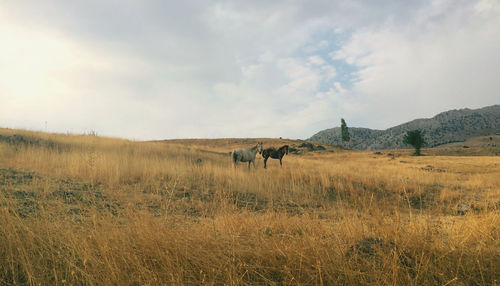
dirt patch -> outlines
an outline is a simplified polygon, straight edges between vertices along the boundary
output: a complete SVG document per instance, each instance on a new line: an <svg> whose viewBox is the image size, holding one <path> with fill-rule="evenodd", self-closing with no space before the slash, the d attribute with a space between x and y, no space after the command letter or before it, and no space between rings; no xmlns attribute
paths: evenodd
<svg viewBox="0 0 500 286"><path fill-rule="evenodd" d="M47 148L61 152L69 150L70 148L68 145L57 142L50 140L34 137L15 134L11 136L0 135L0 142L4 142L17 148L22 147L26 147L30 146L35 147L42 147Z"/></svg>
<svg viewBox="0 0 500 286"><path fill-rule="evenodd" d="M41 178L33 173L11 169L10 168L8 169L0 169L0 186L11 185L18 185L27 184L33 181L34 178Z"/></svg>
<svg viewBox="0 0 500 286"><path fill-rule="evenodd" d="M268 205L269 201L267 198L263 198L254 193L247 192L243 193L237 192L233 192L232 196L233 200L233 202L237 208L242 209L246 209L252 211L261 211L266 209Z"/></svg>
<svg viewBox="0 0 500 286"><path fill-rule="evenodd" d="M10 213L23 218L40 216L41 209L45 209L58 210L50 212L50 215L56 215L78 217L87 215L90 209L95 209L100 212L105 212L116 216L123 208L119 202L104 195L100 185L94 185L65 179L44 177L34 173L20 170L8 169L0 168L0 192L7 199L0 203L8 208Z"/></svg>
<svg viewBox="0 0 500 286"><path fill-rule="evenodd" d="M346 253L346 257L360 264L365 264L365 262L371 262L380 267L383 264L382 257L387 256L393 252L398 258L401 266L410 267L412 259L411 255L398 247L398 246L394 241L390 240L385 240L380 238L368 237L364 238L364 239L357 241L352 245L351 245Z"/></svg>
<svg viewBox="0 0 500 286"><path fill-rule="evenodd" d="M445 172L445 170L437 168L435 168L431 165L427 165L427 166L421 168L421 170L433 172Z"/></svg>
<svg viewBox="0 0 500 286"><path fill-rule="evenodd" d="M305 142L299 145L298 144L298 148L303 148L308 150L309 151L319 151L326 150L326 148L324 146L320 145L315 145L309 142Z"/></svg>

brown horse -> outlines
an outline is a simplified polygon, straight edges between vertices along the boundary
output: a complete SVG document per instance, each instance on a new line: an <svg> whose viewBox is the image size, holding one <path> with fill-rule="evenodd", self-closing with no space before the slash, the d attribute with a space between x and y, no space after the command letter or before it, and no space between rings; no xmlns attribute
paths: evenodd
<svg viewBox="0 0 500 286"><path fill-rule="evenodd" d="M269 157L270 157L274 159L279 159L280 161L280 166L282 166L282 159L285 154L288 154L289 145L285 145L276 150L274 147L273 149L273 147L265 149L262 151L262 155L264 159L264 168L268 167L267 166L266 163Z"/></svg>

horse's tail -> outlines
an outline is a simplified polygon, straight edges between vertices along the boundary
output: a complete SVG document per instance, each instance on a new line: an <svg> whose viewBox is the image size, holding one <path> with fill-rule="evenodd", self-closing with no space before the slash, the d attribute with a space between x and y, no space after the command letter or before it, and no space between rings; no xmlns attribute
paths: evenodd
<svg viewBox="0 0 500 286"><path fill-rule="evenodd" d="M237 161L237 155L234 150L231 154L233 163L235 165Z"/></svg>

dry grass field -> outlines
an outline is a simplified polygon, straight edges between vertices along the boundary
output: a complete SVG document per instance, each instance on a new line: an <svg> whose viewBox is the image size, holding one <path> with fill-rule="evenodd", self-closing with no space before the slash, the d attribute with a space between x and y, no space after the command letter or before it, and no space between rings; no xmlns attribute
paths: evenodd
<svg viewBox="0 0 500 286"><path fill-rule="evenodd" d="M273 139L176 140L157 142L138 142L93 136L50 134L0 128L0 285L370 285L500 285L500 156L447 156L442 149L436 157L433 150L423 150L424 157L411 156L411 150L387 151L349 151L327 146L326 150L291 153L285 157L282 169L277 160L268 160L268 169L263 168L262 158L258 155L257 168L249 171L245 163L233 168L228 152L235 147L249 147L262 140L265 147L287 144L297 147L301 141ZM466 215L456 215L459 202L471 206Z"/></svg>

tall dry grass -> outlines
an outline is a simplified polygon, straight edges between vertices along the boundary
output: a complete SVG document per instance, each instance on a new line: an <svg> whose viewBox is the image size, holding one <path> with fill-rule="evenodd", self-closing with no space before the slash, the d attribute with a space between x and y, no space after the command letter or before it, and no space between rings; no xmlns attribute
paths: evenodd
<svg viewBox="0 0 500 286"><path fill-rule="evenodd" d="M410 285L437 284L446 285L497 285L500 275L499 213L500 199L500 157L390 156L368 152L328 152L286 156L282 169L274 159L264 171L261 158L250 172L244 164L233 168L228 154L232 142L225 142L227 150L216 144L191 144L184 142L139 142L99 137L38 133L16 130L0 129L0 270L0 284L73 285L152 285L163 284L186 285L287 285L291 284ZM456 216L457 203L473 205L466 216Z"/></svg>

